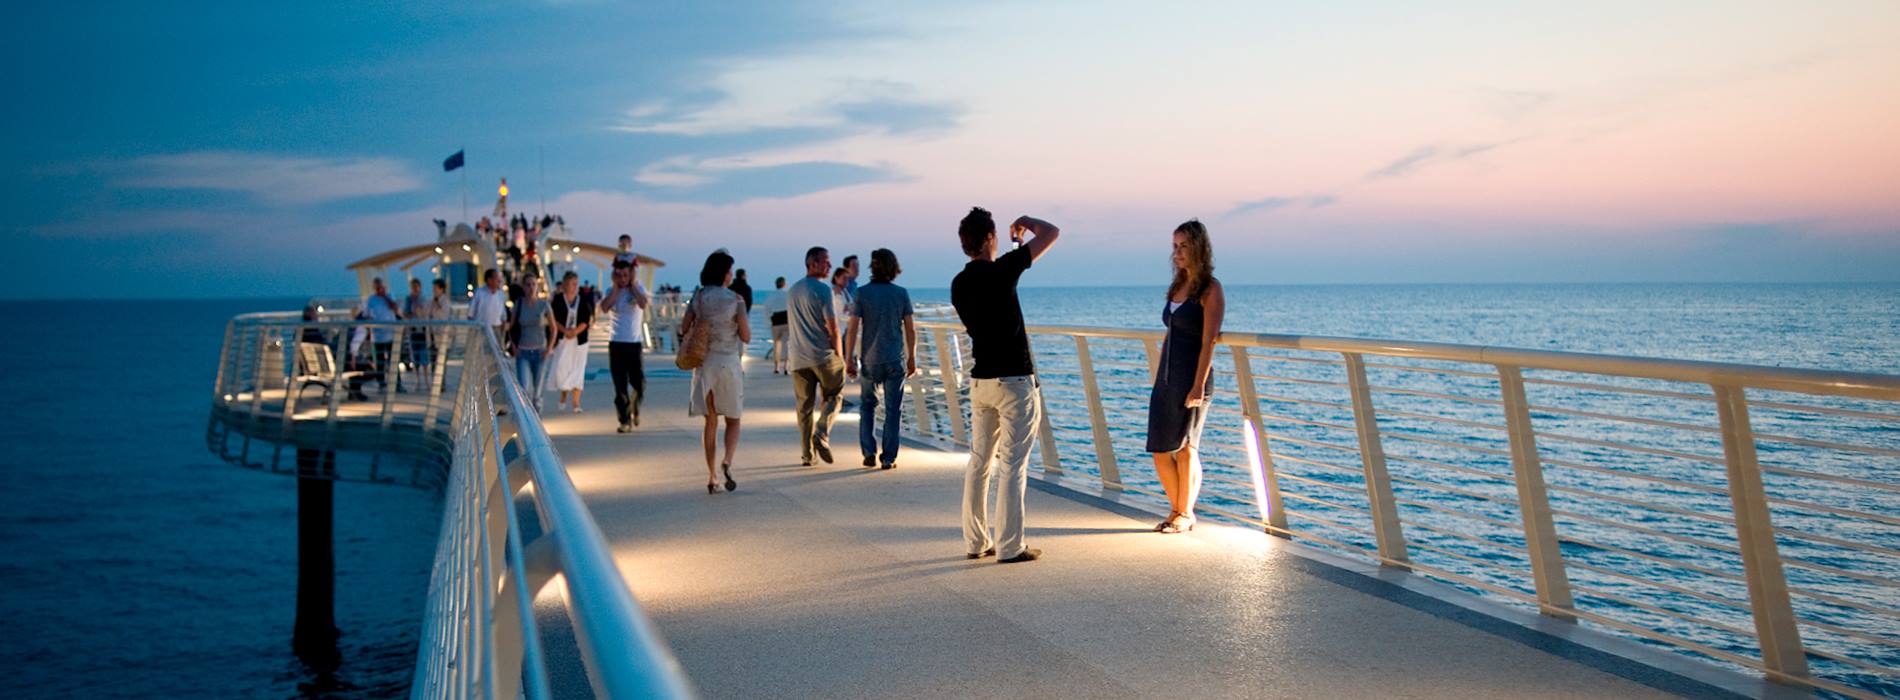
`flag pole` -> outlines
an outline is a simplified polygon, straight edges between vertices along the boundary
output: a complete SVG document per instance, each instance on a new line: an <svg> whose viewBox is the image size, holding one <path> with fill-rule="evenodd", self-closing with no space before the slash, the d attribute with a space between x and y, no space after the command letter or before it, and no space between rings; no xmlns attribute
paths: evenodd
<svg viewBox="0 0 1900 700"><path fill-rule="evenodd" d="M538 147L540 166L540 176L542 189L540 195L541 212L544 217L546 213L545 199L546 189L545 160L545 150L544 145Z"/></svg>
<svg viewBox="0 0 1900 700"><path fill-rule="evenodd" d="M457 169L462 171L461 183L462 215L462 223L468 223L469 221L467 206L467 170L465 164ZM465 147L458 147L458 153L465 153Z"/></svg>

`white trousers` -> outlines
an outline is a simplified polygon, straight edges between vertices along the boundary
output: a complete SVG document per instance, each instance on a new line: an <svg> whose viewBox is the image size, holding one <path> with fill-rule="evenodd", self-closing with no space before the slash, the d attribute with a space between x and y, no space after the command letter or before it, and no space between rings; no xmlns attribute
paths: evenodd
<svg viewBox="0 0 1900 700"><path fill-rule="evenodd" d="M1028 462L1039 416L1039 390L1034 375L989 379L973 379L969 395L972 406L971 459L966 474L963 502L964 517L963 522L967 553L980 553L994 546L1000 559L1012 557L1024 551L1024 504ZM990 522L990 483L993 475L999 482L995 510L1001 521L993 537Z"/></svg>

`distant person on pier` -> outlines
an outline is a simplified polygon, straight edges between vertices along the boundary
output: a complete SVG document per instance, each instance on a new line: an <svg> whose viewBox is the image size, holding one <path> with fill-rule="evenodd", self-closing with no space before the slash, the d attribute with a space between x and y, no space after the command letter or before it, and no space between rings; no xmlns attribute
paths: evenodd
<svg viewBox="0 0 1900 700"><path fill-rule="evenodd" d="M915 357L916 335L912 304L906 289L892 283L902 270L892 250L880 248L871 253L871 282L858 290L844 339L845 365L849 374L860 376L859 429L863 466L890 469L895 467L901 423L901 410L905 379L916 372ZM880 455L876 425L880 394L884 405L883 447ZM858 370L861 350L862 369Z"/></svg>
<svg viewBox="0 0 1900 700"><path fill-rule="evenodd" d="M644 314L651 301L646 290L637 279L637 262L623 262L617 258L612 267L612 288L599 303L600 310L614 314L609 345L610 372L615 392L615 402L619 423L617 432L626 433L638 425L640 405L644 395L645 383L643 364L644 332ZM622 236L623 249L631 249L631 237Z"/></svg>
<svg viewBox="0 0 1900 700"><path fill-rule="evenodd" d="M470 318L479 324L492 330L498 342L505 340L505 324L507 319L508 301L506 291L503 286L501 272L495 268L488 268L483 275L483 286L475 291L471 297L469 309Z"/></svg>
<svg viewBox="0 0 1900 700"><path fill-rule="evenodd" d="M733 279L733 256L720 249L709 256L700 273L701 288L687 307L681 322L682 329L693 329L705 323L709 339L707 353L701 365L692 371L689 416L704 416L702 443L708 475L707 490L710 495L720 492L722 476L725 491L736 490L737 484L730 473L740 435L743 409L743 348L752 339L744 299L727 287ZM715 471L715 458L718 453L718 425L722 416L725 424L724 453Z"/></svg>
<svg viewBox="0 0 1900 700"><path fill-rule="evenodd" d="M392 325L376 325L371 328L371 350L375 378L381 391L390 391L389 371L398 329ZM365 300L364 313L369 321L392 323L401 319L397 302L390 296L385 281L379 277L372 280L373 293ZM396 387L401 388L399 378Z"/></svg>
<svg viewBox="0 0 1900 700"><path fill-rule="evenodd" d="M858 282L861 272L859 257L855 255L849 255L844 258L840 266L845 271L846 277L843 287L845 292L844 301L847 306L855 303L860 286Z"/></svg>
<svg viewBox="0 0 1900 700"><path fill-rule="evenodd" d="M747 313L749 314L754 305L754 292L746 279L746 273L745 269L739 269L734 274L733 282L728 288L740 297L744 304Z"/></svg>
<svg viewBox="0 0 1900 700"><path fill-rule="evenodd" d="M963 251L971 260L952 282L951 301L971 339L973 359L969 397L972 407L971 459L967 469L962 506L967 558L975 559L996 554L1004 564L1038 559L1042 551L1024 545L1024 504L1029 454L1040 416L1040 392L1017 292L1020 276L1055 243L1061 231L1051 223L1027 216L1018 217L1009 229L1014 249L998 257L996 225L989 211L975 207L960 221L958 233ZM996 508L1002 521L993 538L990 527L990 481L994 474L999 486Z"/></svg>
<svg viewBox="0 0 1900 700"><path fill-rule="evenodd" d="M517 382L529 401L531 407L538 413L540 409L547 354L552 338L553 329L550 320L550 303L543 293L538 273L531 269L523 275L523 298L515 307L511 328L515 347Z"/></svg>
<svg viewBox="0 0 1900 700"><path fill-rule="evenodd" d="M773 364L773 374L783 374L788 373L787 365L789 350L787 346L788 327L789 321L787 279L779 276L775 281L775 288L766 299L765 304L771 327L771 343L769 351Z"/></svg>
<svg viewBox="0 0 1900 700"><path fill-rule="evenodd" d="M829 253L824 247L812 247L805 257L807 276L795 283L788 293L789 361L800 433L802 465L812 466L814 454L828 464L833 462L830 446L830 432L841 402L845 368L840 354L839 312L834 304L832 286L825 281L831 270Z"/></svg>
<svg viewBox="0 0 1900 700"><path fill-rule="evenodd" d="M428 327L413 326L406 329L403 357L416 372L418 385L424 387L428 387L427 371L430 355L429 351L430 341ZM411 277L409 281L408 295L403 302L401 314L407 320L431 320L430 299L423 294L423 286L420 279Z"/></svg>
<svg viewBox="0 0 1900 700"><path fill-rule="evenodd" d="M555 346L550 356L548 381L558 392L557 408L567 408L575 413L581 412L581 395L585 378L588 355L589 332L593 319L595 302L589 291L581 288L577 273L571 270L563 274L559 291L551 303L555 332Z"/></svg>
<svg viewBox="0 0 1900 700"><path fill-rule="evenodd" d="M623 234L617 238L617 252L613 262L615 266L625 265L631 267L637 267L638 259L633 250L633 241L631 235Z"/></svg>
<svg viewBox="0 0 1900 700"><path fill-rule="evenodd" d="M1224 288L1213 276L1213 255L1206 227L1196 219L1177 226L1172 235L1173 276L1162 313L1166 333L1150 399L1146 449L1152 454L1158 476L1172 509L1168 518L1155 526L1155 531L1169 534L1192 530L1196 522L1194 511L1203 482L1199 453L1200 437L1207 418L1208 402L1212 387L1212 363L1216 339L1223 325L1225 305Z"/></svg>
<svg viewBox="0 0 1900 700"><path fill-rule="evenodd" d="M425 328L423 353L417 361L419 370L418 378L425 390L434 387L433 382L437 369L434 365L436 351L444 347L447 331L441 327ZM451 319L453 313L452 300L449 295L447 279L439 277L433 280L431 287L431 298L421 307L422 319L438 321Z"/></svg>
<svg viewBox="0 0 1900 700"><path fill-rule="evenodd" d="M847 268L840 267L833 271L830 282L834 310L841 323L846 319L850 318L852 294L848 291L849 272Z"/></svg>

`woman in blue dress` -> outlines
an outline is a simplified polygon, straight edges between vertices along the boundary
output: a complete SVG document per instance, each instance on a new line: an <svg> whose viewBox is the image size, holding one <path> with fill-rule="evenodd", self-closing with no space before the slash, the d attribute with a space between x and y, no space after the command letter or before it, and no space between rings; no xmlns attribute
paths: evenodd
<svg viewBox="0 0 1900 700"><path fill-rule="evenodd" d="M1170 517L1154 526L1156 532L1177 533L1193 529L1196 519L1193 511L1203 482L1198 448L1212 384L1211 367L1215 344L1224 319L1225 303L1223 286L1213 276L1213 257L1206 227L1197 220L1190 220L1173 230L1173 277L1161 317L1167 329L1150 399L1147 445L1171 508Z"/></svg>

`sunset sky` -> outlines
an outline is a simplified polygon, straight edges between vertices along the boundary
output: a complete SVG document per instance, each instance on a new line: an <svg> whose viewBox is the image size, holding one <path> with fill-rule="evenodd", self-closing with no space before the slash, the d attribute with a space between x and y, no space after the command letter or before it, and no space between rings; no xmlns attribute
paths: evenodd
<svg viewBox="0 0 1900 700"><path fill-rule="evenodd" d="M85 11L46 2L13 10L6 41L6 233L18 263L0 297L216 297L353 292L344 264L377 251L432 240L431 218L461 219L461 173L442 173L441 159L465 147L471 214L489 209L498 177L508 177L515 210L559 212L582 238L604 243L631 232L641 251L672 263L661 279L688 284L708 250L724 245L757 277L796 273L806 245L863 253L882 245L898 251L911 287L943 287L961 263L954 225L970 205L1042 216L1064 227L1065 241L1026 285L1163 284L1170 230L1191 216L1210 225L1221 277L1235 283L1719 281L1900 281L1900 2L1825 2L1369 3L767 3L668 8L591 2L406 4L403 8L139 4Z"/></svg>

